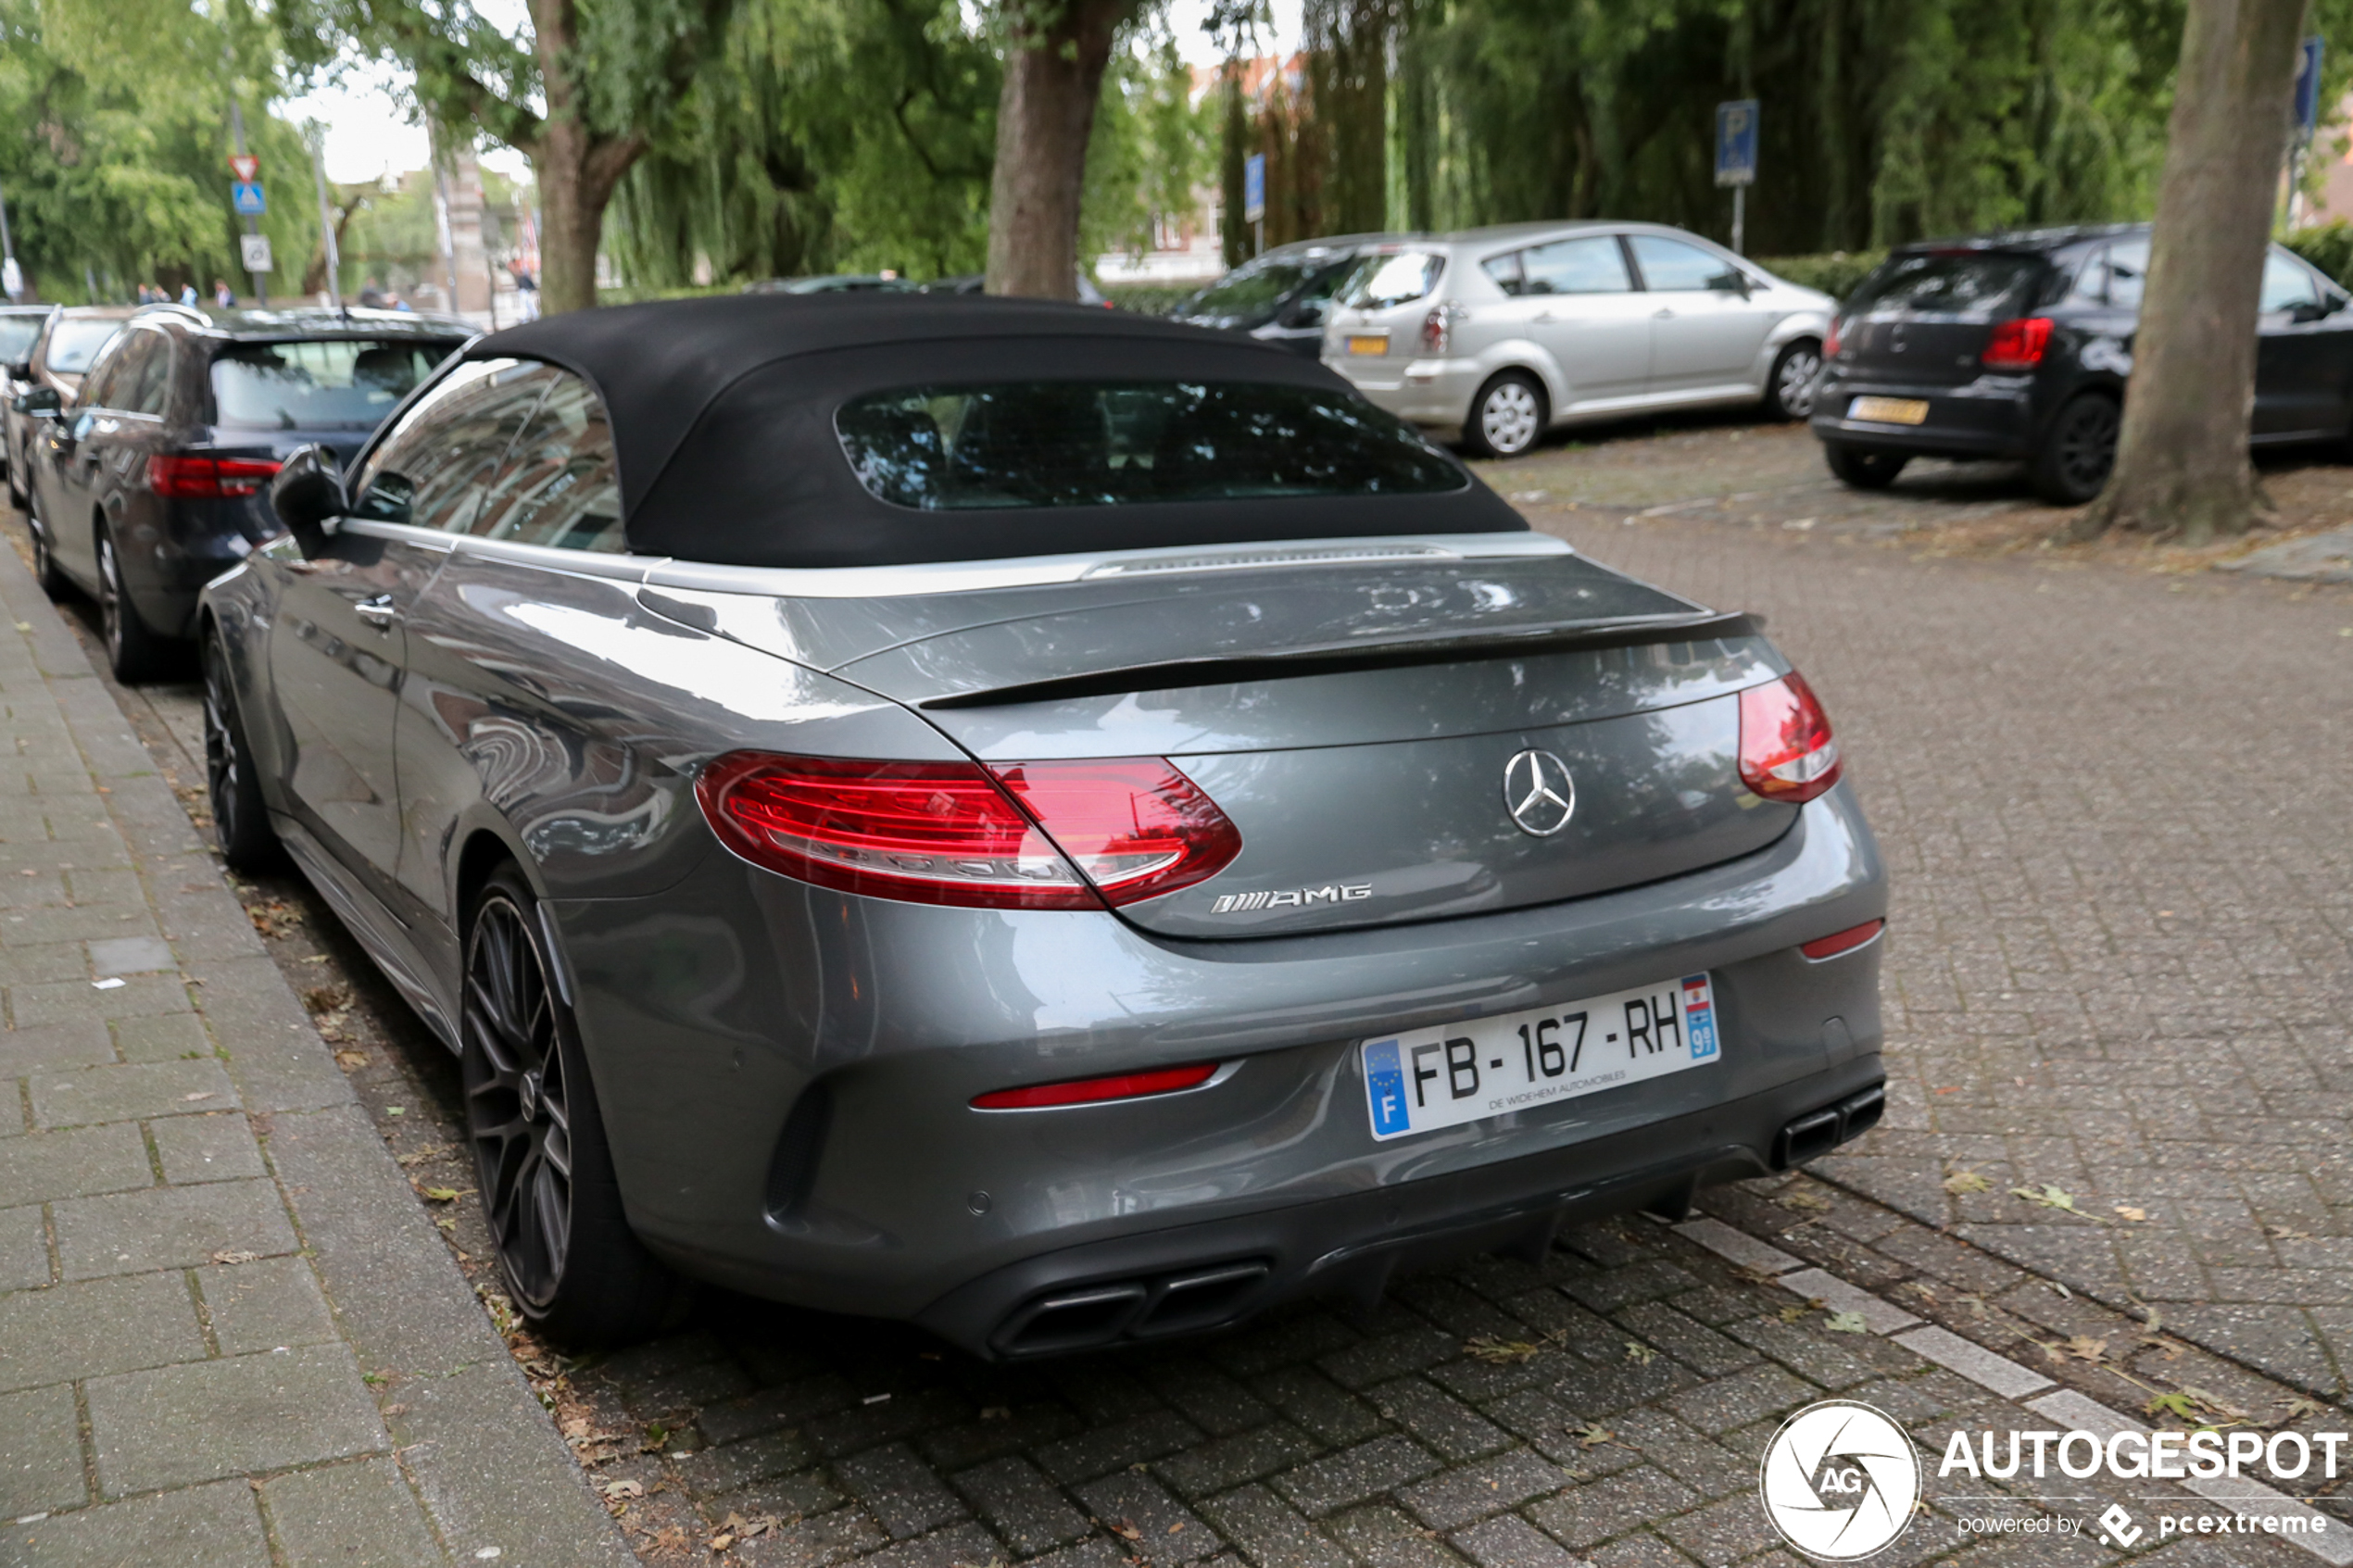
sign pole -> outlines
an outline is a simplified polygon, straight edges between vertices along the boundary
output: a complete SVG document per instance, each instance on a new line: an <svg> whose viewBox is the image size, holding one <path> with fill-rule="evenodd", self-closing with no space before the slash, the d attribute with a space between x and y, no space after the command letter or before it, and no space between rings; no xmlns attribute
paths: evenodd
<svg viewBox="0 0 2353 1568"><path fill-rule="evenodd" d="M1731 247L1735 254L1744 256L1744 190L1755 181L1757 162L1758 100L1747 99L1718 104L1716 117L1715 178L1718 186L1730 186L1734 192Z"/></svg>
<svg viewBox="0 0 2353 1568"><path fill-rule="evenodd" d="M1734 197L1731 247L1736 255L1744 257L1744 194L1746 186L1742 184L1733 186Z"/></svg>
<svg viewBox="0 0 2353 1568"><path fill-rule="evenodd" d="M230 106L233 144L237 156L242 158L247 155L247 142L241 105L236 96L233 82ZM259 270L248 270L254 284L257 307L266 308L268 305L267 283L267 268ZM258 234L258 219L249 214L245 217L245 232L249 235Z"/></svg>
<svg viewBox="0 0 2353 1568"><path fill-rule="evenodd" d="M2293 230L2302 219L2301 184L2309 148L2313 139L2317 123L2318 97L2324 44L2318 36L2303 39L2299 50L2299 68L2294 89L2295 132L2292 139L2288 163L2288 186L2286 197L2286 227Z"/></svg>
<svg viewBox="0 0 2353 1568"><path fill-rule="evenodd" d="M22 270L13 252L13 245L7 221L5 195L0 194L0 290L12 303L19 300L23 292Z"/></svg>

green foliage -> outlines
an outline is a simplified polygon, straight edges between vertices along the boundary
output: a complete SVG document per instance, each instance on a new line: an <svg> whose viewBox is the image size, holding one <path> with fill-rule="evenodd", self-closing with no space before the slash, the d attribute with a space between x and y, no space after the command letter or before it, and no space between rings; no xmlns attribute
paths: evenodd
<svg viewBox="0 0 2353 1568"><path fill-rule="evenodd" d="M195 282L201 291L220 276L245 293L249 280L237 265L239 222L229 208L230 95L233 85L245 110L249 149L260 157L272 209L260 225L277 251L276 293L292 290L319 238L307 151L297 130L264 111L281 86L265 31L238 5L196 10L183 0L0 0L0 114L22 131L0 142L0 176L17 251L39 296L62 300L128 299L140 282Z"/></svg>
<svg viewBox="0 0 2353 1568"><path fill-rule="evenodd" d="M1166 34L1114 53L1088 149L1079 254L1088 258L1112 250L1143 251L1152 247L1156 221L1189 216L1195 207L1197 187L1210 176L1214 149L1212 131L1217 110L1214 94L1198 109L1190 103L1190 70Z"/></svg>
<svg viewBox="0 0 2353 1568"><path fill-rule="evenodd" d="M1842 300L1885 257L1885 251L1873 250L1854 253L1839 252L1812 255L1758 258L1758 264L1782 279L1804 287L1815 289Z"/></svg>
<svg viewBox="0 0 2353 1568"><path fill-rule="evenodd" d="M2296 231L2284 236L2284 245L2341 284L2353 288L2353 223L2340 219L2326 224Z"/></svg>
<svg viewBox="0 0 2353 1568"><path fill-rule="evenodd" d="M1000 67L987 38L967 26L955 0L744 0L722 54L686 101L672 129L628 176L618 193L607 245L632 285L688 285L699 256L721 280L891 268L923 278L979 270L983 263Z"/></svg>
<svg viewBox="0 0 2353 1568"><path fill-rule="evenodd" d="M1196 285L1118 284L1102 286L1101 291L1105 298L1120 309L1149 315L1166 315L1178 304L1199 291Z"/></svg>

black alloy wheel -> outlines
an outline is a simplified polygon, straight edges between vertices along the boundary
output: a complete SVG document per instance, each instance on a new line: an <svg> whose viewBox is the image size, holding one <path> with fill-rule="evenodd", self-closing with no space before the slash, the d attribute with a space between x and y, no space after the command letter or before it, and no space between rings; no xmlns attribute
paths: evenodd
<svg viewBox="0 0 2353 1568"><path fill-rule="evenodd" d="M33 558L33 572L36 583L45 596L54 601L61 600L69 593L71 585L56 561L48 528L41 515L37 497L23 502Z"/></svg>
<svg viewBox="0 0 2353 1568"><path fill-rule="evenodd" d="M209 807L215 837L225 865L244 874L268 870L275 866L280 849L259 786L258 771L243 727L225 652L216 636L207 635L202 646L203 733Z"/></svg>
<svg viewBox="0 0 2353 1568"><path fill-rule="evenodd" d="M1778 355L1768 377L1765 405L1768 416L1787 420L1801 420L1810 418L1817 401L1817 392L1824 363L1820 345L1813 339L1800 339L1786 345Z"/></svg>
<svg viewBox="0 0 2353 1568"><path fill-rule="evenodd" d="M1909 454L1864 449L1839 443L1826 443L1824 448L1827 464L1836 478L1849 486L1861 489L1882 489L1892 484L1909 461Z"/></svg>
<svg viewBox="0 0 2353 1568"><path fill-rule="evenodd" d="M2112 398L2096 393L2079 394L2061 408L2031 467L2031 483L2039 498L2057 506L2080 506L2094 500L2105 486L2114 466L2121 419L2120 406Z"/></svg>
<svg viewBox="0 0 2353 1568"><path fill-rule="evenodd" d="M535 897L512 864L500 868L476 897L468 925L463 982L461 1078L481 1199L509 1293L522 1314L541 1334L570 1348L587 1348L637 1338L658 1327L673 1290L670 1277L630 1232L623 1216L594 1094L565 1007L551 983Z"/></svg>
<svg viewBox="0 0 2353 1568"><path fill-rule="evenodd" d="M112 531L102 522L95 533L99 586L98 599L103 636L111 671L117 680L128 684L145 681L158 673L162 661L159 639L147 626L125 585Z"/></svg>

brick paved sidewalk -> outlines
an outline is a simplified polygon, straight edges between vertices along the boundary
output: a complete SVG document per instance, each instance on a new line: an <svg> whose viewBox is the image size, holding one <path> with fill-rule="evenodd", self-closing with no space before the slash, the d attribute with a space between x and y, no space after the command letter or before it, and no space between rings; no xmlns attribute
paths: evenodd
<svg viewBox="0 0 2353 1568"><path fill-rule="evenodd" d="M385 1565L484 1561L553 1568L628 1562L628 1556L245 917L83 652L8 549L0 553L0 968L8 1024L0 1036L0 1564ZM370 1386L397 1370L396 1401Z"/></svg>

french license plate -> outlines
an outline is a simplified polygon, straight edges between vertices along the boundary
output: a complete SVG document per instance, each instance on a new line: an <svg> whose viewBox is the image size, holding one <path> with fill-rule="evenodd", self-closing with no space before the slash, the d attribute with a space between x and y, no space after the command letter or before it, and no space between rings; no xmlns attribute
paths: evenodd
<svg viewBox="0 0 2353 1568"><path fill-rule="evenodd" d="M1389 337L1385 334L1353 334L1347 339L1348 352L1353 356L1385 356L1389 349Z"/></svg>
<svg viewBox="0 0 2353 1568"><path fill-rule="evenodd" d="M1719 1059L1709 977L1703 973L1567 1004L1365 1041L1361 1047L1373 1135L1378 1141L1422 1133L1589 1095L1704 1065Z"/></svg>
<svg viewBox="0 0 2353 1568"><path fill-rule="evenodd" d="M1851 402L1848 416L1853 420L1916 426L1924 422L1931 408L1927 400L1893 398L1881 396L1857 396Z"/></svg>

